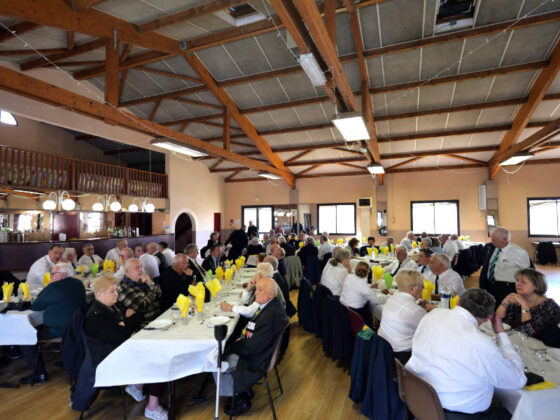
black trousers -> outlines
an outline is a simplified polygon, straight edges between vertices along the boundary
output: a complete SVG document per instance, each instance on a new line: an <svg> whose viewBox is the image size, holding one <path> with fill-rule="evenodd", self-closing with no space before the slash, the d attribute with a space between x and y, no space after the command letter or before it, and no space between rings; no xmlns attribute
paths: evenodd
<svg viewBox="0 0 560 420"><path fill-rule="evenodd" d="M28 368L32 370L34 369L38 350L37 345L29 345L27 346L20 346L20 349L26 361ZM48 333L46 327L40 325L37 330L37 336L38 340L53 338ZM44 364L42 358L39 358L38 367L37 372L39 375L45 373L45 369Z"/></svg>
<svg viewBox="0 0 560 420"><path fill-rule="evenodd" d="M490 406L487 410L481 412L469 414L444 410L446 420L511 420L511 414L505 408L501 407L496 407Z"/></svg>

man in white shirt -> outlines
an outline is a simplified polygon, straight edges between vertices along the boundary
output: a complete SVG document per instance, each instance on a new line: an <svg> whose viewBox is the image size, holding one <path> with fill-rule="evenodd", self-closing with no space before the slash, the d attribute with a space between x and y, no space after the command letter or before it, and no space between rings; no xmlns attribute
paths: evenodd
<svg viewBox="0 0 560 420"><path fill-rule="evenodd" d="M320 243L320 245L318 248L318 256L317 256L320 261L322 261L323 257L328 253L332 253L332 247L328 239L325 235L320 235L319 239Z"/></svg>
<svg viewBox="0 0 560 420"><path fill-rule="evenodd" d="M419 251L418 256L418 267L417 271L421 273L423 277L433 282L435 277L431 271L429 266L433 252L430 248L424 248Z"/></svg>
<svg viewBox="0 0 560 420"><path fill-rule="evenodd" d="M417 272L409 270L401 270L397 275L397 281L399 285L399 293L396 294L389 298L383 309L381 322L379 330L379 335L388 341L391 345L395 355L403 364L407 362L410 357L412 345L412 338L421 319L426 315L428 310L435 308L434 306L423 302L424 307L415 302L422 297L424 277Z"/></svg>
<svg viewBox="0 0 560 420"><path fill-rule="evenodd" d="M508 414L490 406L495 388L508 389L521 389L525 384L524 364L514 349L504 329L500 318L493 313L496 300L487 292L480 289L470 289L465 292L458 305L452 310L436 308L421 320L412 340L412 355L405 367L427 381L434 388L446 413L446 419L467 418L470 413L473 418L509 418ZM479 325L491 319L493 329L497 336L496 344L491 337L480 331Z"/></svg>
<svg viewBox="0 0 560 420"><path fill-rule="evenodd" d="M83 253L82 257L78 261L79 265L84 265L89 271L89 268L92 264L97 263L102 267L103 263L103 259L95 254L94 246L90 243L86 243L82 248Z"/></svg>
<svg viewBox="0 0 560 420"><path fill-rule="evenodd" d="M406 237L401 240L400 244L401 246L405 246L407 250L411 250L413 249L412 244L412 242L416 241L416 238L413 232L412 231L408 231Z"/></svg>
<svg viewBox="0 0 560 420"><path fill-rule="evenodd" d="M189 266L193 271L193 275L198 283L205 280L204 279L206 272L197 262L196 259L198 255L198 248L196 244L189 244L185 249L189 262Z"/></svg>
<svg viewBox="0 0 560 420"><path fill-rule="evenodd" d="M434 282L435 285L434 294L441 294L441 290L446 286L452 294L455 293L460 296L463 294L464 290L463 280L459 274L450 268L451 263L446 254L436 254L431 257L430 266L431 271L435 277Z"/></svg>
<svg viewBox="0 0 560 420"><path fill-rule="evenodd" d="M61 245L55 244L50 247L47 255L40 258L33 263L27 276L27 283L32 291L33 290L44 287L43 282L43 276L46 272L50 273L55 264L61 260L64 252L64 248Z"/></svg>
<svg viewBox="0 0 560 420"><path fill-rule="evenodd" d="M106 255L105 260L112 260L116 262L116 268L119 268L121 266L120 257L119 251L123 249L124 248L128 247L127 242L125 239L117 240L116 247L108 251Z"/></svg>
<svg viewBox="0 0 560 420"><path fill-rule="evenodd" d="M530 259L526 251L520 247L510 242L511 235L509 231L502 227L496 227L491 232L490 237L495 249L488 261L488 267L486 273L487 283L489 283L487 289L494 297L499 305L509 293L516 293L515 285L516 281L515 275L519 270L530 267Z"/></svg>
<svg viewBox="0 0 560 420"><path fill-rule="evenodd" d="M454 242L457 246L458 247L458 251L464 250L466 248L462 241L459 239L458 235L454 234L453 233L450 237L450 240Z"/></svg>
<svg viewBox="0 0 560 420"><path fill-rule="evenodd" d="M396 248L395 254L397 259L390 264L384 268L384 271L390 273L393 278L397 274L399 270L404 269L416 271L418 269L418 265L408 257L407 248L401 245Z"/></svg>
<svg viewBox="0 0 560 420"><path fill-rule="evenodd" d="M152 280L159 276L158 262L157 258L147 253L146 245L142 244L137 244L134 249L135 257L139 259L142 264L143 272L149 275Z"/></svg>
<svg viewBox="0 0 560 420"><path fill-rule="evenodd" d="M164 241L160 241L158 244L158 251L162 253L165 257L167 264L167 266L172 266L173 264L173 257L175 256L175 252L168 247L168 243Z"/></svg>
<svg viewBox="0 0 560 420"><path fill-rule="evenodd" d="M129 259L134 257L134 252L131 248L125 247L119 251L119 256L121 261L122 259L122 264L117 271L116 270L115 276L119 281L123 279L125 275L125 262Z"/></svg>
<svg viewBox="0 0 560 420"><path fill-rule="evenodd" d="M440 241L442 245L444 253L448 256L452 263L454 258L457 253L458 253L458 249L457 245L454 241L450 240L449 239L449 235L445 234L440 236Z"/></svg>

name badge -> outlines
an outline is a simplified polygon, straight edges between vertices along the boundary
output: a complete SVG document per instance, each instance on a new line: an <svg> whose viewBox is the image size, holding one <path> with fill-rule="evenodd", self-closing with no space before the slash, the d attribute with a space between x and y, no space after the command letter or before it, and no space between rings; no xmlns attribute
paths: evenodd
<svg viewBox="0 0 560 420"><path fill-rule="evenodd" d="M254 330L255 326L255 323L253 322L248 322L247 327L247 329Z"/></svg>

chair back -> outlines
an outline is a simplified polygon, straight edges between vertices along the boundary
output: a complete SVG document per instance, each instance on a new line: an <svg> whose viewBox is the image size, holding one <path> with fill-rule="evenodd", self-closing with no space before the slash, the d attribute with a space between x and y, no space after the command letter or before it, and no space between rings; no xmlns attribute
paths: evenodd
<svg viewBox="0 0 560 420"><path fill-rule="evenodd" d="M321 274L329 260L332 258L332 252L329 252L325 254L321 260L320 265L320 266Z"/></svg>
<svg viewBox="0 0 560 420"><path fill-rule="evenodd" d="M363 317L357 312L348 307L346 307L348 312L350 329L353 335L355 336L360 332L363 327L364 323Z"/></svg>
<svg viewBox="0 0 560 420"><path fill-rule="evenodd" d="M274 348L267 371L268 372L272 371L277 363L280 352L281 345L284 334L289 325L289 322L282 330L282 332L280 333Z"/></svg>
<svg viewBox="0 0 560 420"><path fill-rule="evenodd" d="M321 278L321 273L322 273L320 265L320 261L318 259L316 255L309 255L305 257L304 266L304 277L308 278L313 285L318 284Z"/></svg>
<svg viewBox="0 0 560 420"><path fill-rule="evenodd" d="M445 415L438 396L433 387L428 383L415 374L405 368L399 360L395 358L394 360L397 369L399 394L401 400L405 403L412 414L419 420L445 420Z"/></svg>

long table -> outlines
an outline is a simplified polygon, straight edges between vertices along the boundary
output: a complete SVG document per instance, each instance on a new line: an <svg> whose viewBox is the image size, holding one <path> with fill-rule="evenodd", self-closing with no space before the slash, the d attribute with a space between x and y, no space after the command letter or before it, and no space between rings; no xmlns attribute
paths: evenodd
<svg viewBox="0 0 560 420"><path fill-rule="evenodd" d="M34 311L28 310L22 311L12 310L0 315L0 345L33 345L37 343L37 332L36 327L43 323L43 311ZM6 307L3 302L0 306L0 310Z"/></svg>
<svg viewBox="0 0 560 420"><path fill-rule="evenodd" d="M219 303L225 301L235 304L240 302L241 285L253 276L255 269L241 269L231 281L231 292L227 297L222 289L210 303L205 304L204 312L206 319L202 324L198 315L187 319L186 325L182 326L180 321L167 330L141 330L128 339L105 358L97 367L95 386L100 387L144 383L157 383L168 382L188 376L204 372L213 372L217 370L216 362L213 356L217 349L217 342L214 337L214 329L207 326L207 321L211 316L226 314L231 317L227 325L228 329L226 340L231 335L240 315L229 313L221 313ZM169 319L174 321L180 312L172 307L161 315L158 319Z"/></svg>

